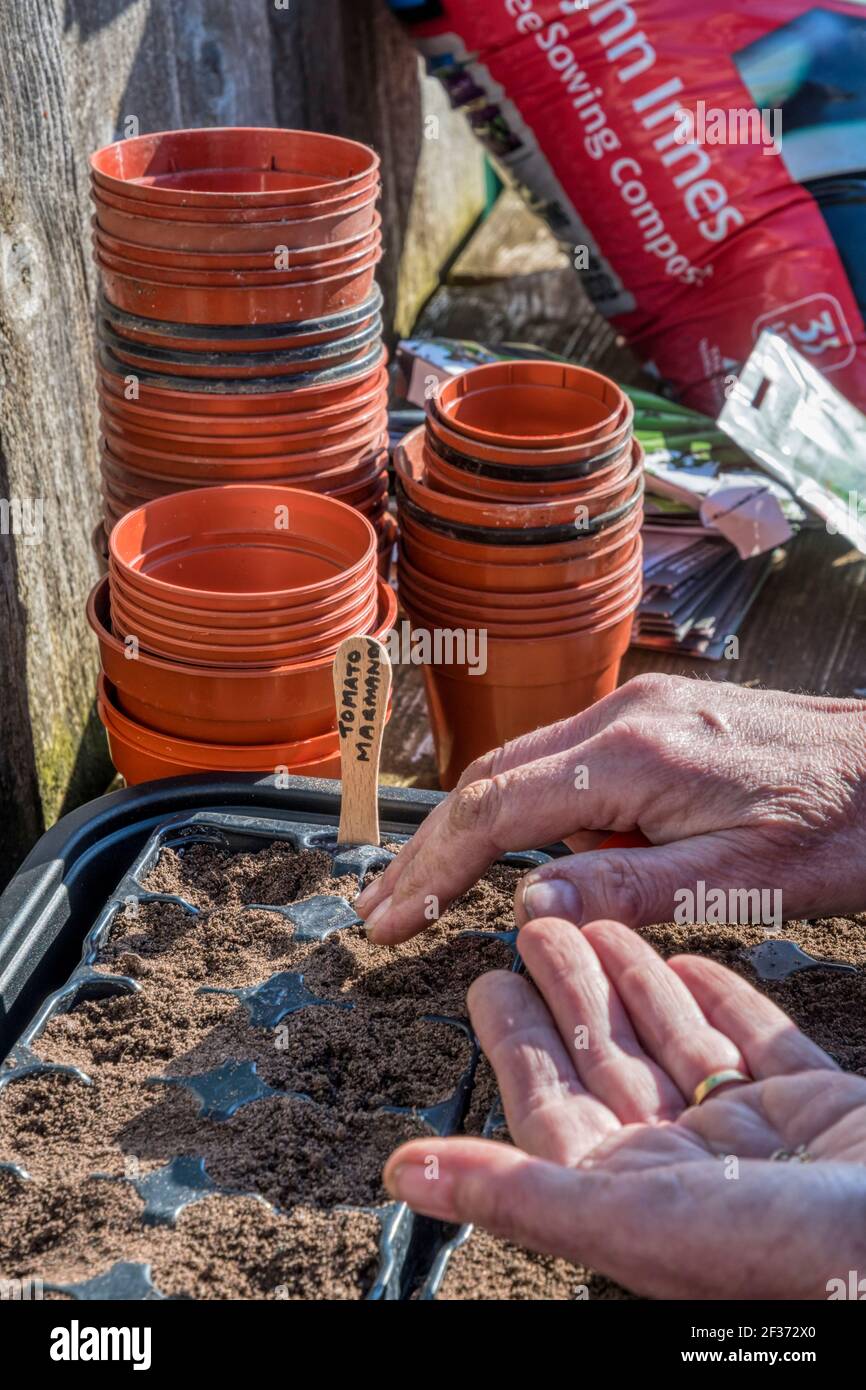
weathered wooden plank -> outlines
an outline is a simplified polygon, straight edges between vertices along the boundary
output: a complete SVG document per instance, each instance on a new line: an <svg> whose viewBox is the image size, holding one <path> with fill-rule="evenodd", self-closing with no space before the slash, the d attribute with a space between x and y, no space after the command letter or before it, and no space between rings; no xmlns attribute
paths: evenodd
<svg viewBox="0 0 866 1390"><path fill-rule="evenodd" d="M57 0L41 5L11 0L0 15L2 135L0 358L3 388L0 409L4 469L2 497L40 506L43 530L36 542L20 534L4 537L3 588L6 622L0 636L4 736L0 766L6 823L0 877L8 873L40 828L71 804L101 791L112 774L92 707L97 655L84 618L85 598L96 574L88 538L99 513L96 400L92 358L92 298L95 286L91 264L88 153L117 135L187 123L273 122L267 14L199 1L154 0L131 7L122 0Z"/></svg>

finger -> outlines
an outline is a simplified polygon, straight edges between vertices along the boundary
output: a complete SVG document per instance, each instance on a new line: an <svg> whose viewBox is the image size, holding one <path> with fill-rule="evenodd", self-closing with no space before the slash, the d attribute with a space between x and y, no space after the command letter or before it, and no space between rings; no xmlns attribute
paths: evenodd
<svg viewBox="0 0 866 1390"><path fill-rule="evenodd" d="M367 920L379 903L392 894L398 878L402 876L430 838L437 835L442 821L448 818L452 798L465 787L575 747L588 739L615 717L621 703L620 691L616 691L578 714L516 738L476 760L461 775L455 791L428 816L386 871L360 894L355 904L360 914Z"/></svg>
<svg viewBox="0 0 866 1390"><path fill-rule="evenodd" d="M366 897L358 905L372 940L388 945L408 939L426 924L425 911L432 895L441 910L472 885L505 852L544 845L576 831L607 829L614 816L614 830L639 826L642 812L656 801L659 787L652 760L640 744L634 744L626 732L608 728L577 747L480 781L472 782L450 796L435 813L436 822L410 859L390 865L372 912ZM573 917L571 912L558 909L532 915Z"/></svg>
<svg viewBox="0 0 866 1390"><path fill-rule="evenodd" d="M690 1099L699 1083L712 1073L728 1068L746 1070L746 1063L737 1045L721 1031L709 1024L686 984L652 948L632 931L616 922L599 922L587 926L584 930L627 1011L633 1027L645 1050L663 1069L684 1096Z"/></svg>
<svg viewBox="0 0 866 1390"><path fill-rule="evenodd" d="M542 919L524 926L519 935L519 950L535 984L555 1020L559 1034L584 1087L613 1112L621 1124L656 1122L677 1117L688 1103L666 1073L643 1051L622 1001L593 948L590 936L559 920ZM545 1157L554 1157L520 1138L520 1146Z"/></svg>
<svg viewBox="0 0 866 1390"><path fill-rule="evenodd" d="M703 884L703 902L718 888L732 901L729 894L740 890L746 873L752 872L758 885L767 871L762 864L749 865L759 857L764 844L754 830L735 829L688 838L650 847L604 849L558 859L531 871L521 882L515 902L518 923L537 917L562 917L579 925L598 920L612 920L634 927L681 919L683 893L689 891L696 906L700 902L699 883Z"/></svg>
<svg viewBox="0 0 866 1390"><path fill-rule="evenodd" d="M574 1064L540 995L526 979L508 971L488 972L475 981L469 991L470 1016L481 1045L496 1074L508 1126L515 1142L530 1152L562 1164L573 1164L619 1126L614 1114L600 1100L590 1095L578 1079Z"/></svg>
<svg viewBox="0 0 866 1390"><path fill-rule="evenodd" d="M803 1034L780 1008L741 977L715 961L683 954L672 959L667 963L688 988L709 1023L732 1040L741 1051L751 1075L757 1079L824 1068L838 1070L837 1065L827 1053Z"/></svg>
<svg viewBox="0 0 866 1390"><path fill-rule="evenodd" d="M599 1170L567 1169L499 1143L475 1139L421 1139L403 1146L390 1156L383 1175L388 1192L420 1213L453 1224L475 1223L505 1240L607 1274L638 1294L665 1299L738 1299L793 1300L827 1298L827 1276L856 1266L862 1240L850 1221L858 1204L860 1182L855 1165L826 1164L780 1165L746 1160L740 1164L738 1181L724 1181L717 1160L677 1163L620 1175ZM823 1213L819 1222L801 1219L809 1210Z"/></svg>
<svg viewBox="0 0 866 1390"><path fill-rule="evenodd" d="M584 1228L588 1244L597 1233L598 1213L585 1208L589 1190L604 1187L604 1178L533 1157L509 1145L481 1139L419 1140L401 1146L389 1157L383 1173L386 1189L396 1200L405 1201L416 1211L454 1224L475 1223L500 1236L543 1253L571 1255L579 1241L578 1224Z"/></svg>

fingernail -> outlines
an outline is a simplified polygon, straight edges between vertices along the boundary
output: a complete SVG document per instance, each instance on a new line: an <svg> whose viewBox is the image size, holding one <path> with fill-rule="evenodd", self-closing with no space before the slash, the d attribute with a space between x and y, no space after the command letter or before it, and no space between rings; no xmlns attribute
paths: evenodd
<svg viewBox="0 0 866 1390"><path fill-rule="evenodd" d="M365 929L368 937L372 938L374 934L377 924L380 924L390 909L392 901L392 897L388 896L377 906L365 923Z"/></svg>
<svg viewBox="0 0 866 1390"><path fill-rule="evenodd" d="M450 1195L452 1184L451 1174L442 1166L438 1156L428 1155L423 1160L399 1162L386 1176L386 1186L391 1196L429 1215L448 1217L451 1212Z"/></svg>
<svg viewBox="0 0 866 1390"><path fill-rule="evenodd" d="M362 911L366 901L370 900L375 896L374 891L378 885L375 882L368 885L357 897L355 901L355 907L360 912Z"/></svg>
<svg viewBox="0 0 866 1390"><path fill-rule="evenodd" d="M556 879L528 880L524 888L521 900L523 911L527 920L548 917L557 917L578 923L582 916L582 903L581 896L576 886L570 880Z"/></svg>

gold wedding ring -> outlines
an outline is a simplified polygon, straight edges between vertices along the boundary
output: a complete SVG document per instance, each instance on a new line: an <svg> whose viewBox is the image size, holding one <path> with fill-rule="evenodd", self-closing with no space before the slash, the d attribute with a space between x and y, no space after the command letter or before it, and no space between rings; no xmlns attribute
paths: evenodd
<svg viewBox="0 0 866 1390"><path fill-rule="evenodd" d="M692 1102L693 1106L699 1106L714 1092L719 1088L733 1083L744 1084L749 1084L754 1080L751 1076L737 1069L729 1068L712 1073L699 1083L694 1092Z"/></svg>

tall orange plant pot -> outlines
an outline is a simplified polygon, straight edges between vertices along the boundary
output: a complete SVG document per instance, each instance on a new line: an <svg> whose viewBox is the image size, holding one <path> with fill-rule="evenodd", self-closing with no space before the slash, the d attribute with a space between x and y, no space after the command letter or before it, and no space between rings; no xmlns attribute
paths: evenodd
<svg viewBox="0 0 866 1390"><path fill-rule="evenodd" d="M632 603L606 623L561 637L487 640L487 669L474 675L468 665L424 664L423 674L441 784L446 791L455 786L465 768L476 758L508 740L584 710L616 688L621 660L629 642L636 603ZM406 607L413 630L430 633L430 628Z"/></svg>

